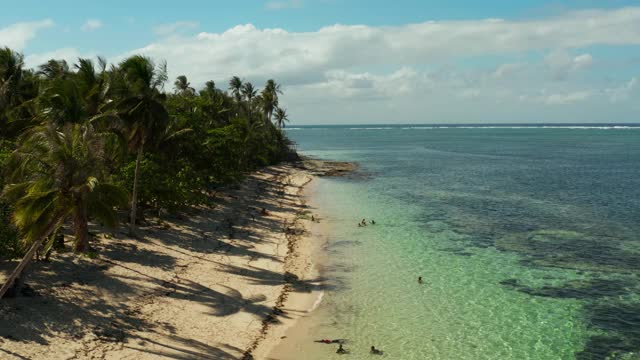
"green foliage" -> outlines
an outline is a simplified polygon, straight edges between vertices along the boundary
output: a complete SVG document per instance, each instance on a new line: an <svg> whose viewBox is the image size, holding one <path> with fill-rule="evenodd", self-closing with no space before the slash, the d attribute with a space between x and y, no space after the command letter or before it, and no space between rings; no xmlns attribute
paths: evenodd
<svg viewBox="0 0 640 360"><path fill-rule="evenodd" d="M167 79L166 63L157 65L147 57L136 55L108 68L105 60L78 59L77 65L53 59L40 66L37 72L23 68L23 55L6 48L0 50L0 164L4 171L0 176L0 258L19 256L23 245L30 244L55 222L70 222L76 235L76 243L88 242L87 222L94 220L114 227L118 221L117 210L131 207L133 220L138 206L143 213L160 214L164 211L176 212L189 206L207 203L209 191L223 185L237 184L248 172L283 160L288 153L288 141L281 129L287 120L287 113L279 107L280 85L269 79L262 90L236 76L229 81L229 92L219 89L212 80L197 92L183 74L173 82L173 92L164 92Z"/></svg>
<svg viewBox="0 0 640 360"><path fill-rule="evenodd" d="M4 199L0 198L0 259L8 259L21 256L23 254L22 247L19 240L19 235L17 227L12 223L11 218L13 211L13 207L7 202ZM0 140L0 169L4 169L11 153L13 146L10 142ZM0 173L0 188L4 187L3 177Z"/></svg>
<svg viewBox="0 0 640 360"><path fill-rule="evenodd" d="M165 164L151 155L146 155L141 162L141 175L139 184L140 190L138 194L139 205L142 209L165 210L174 212L190 205L202 204L207 198L202 191L205 183L205 179L200 178L191 165L184 162L178 162ZM120 185L130 189L133 185L136 164L134 160L122 168L120 176ZM170 172L173 176L167 176Z"/></svg>

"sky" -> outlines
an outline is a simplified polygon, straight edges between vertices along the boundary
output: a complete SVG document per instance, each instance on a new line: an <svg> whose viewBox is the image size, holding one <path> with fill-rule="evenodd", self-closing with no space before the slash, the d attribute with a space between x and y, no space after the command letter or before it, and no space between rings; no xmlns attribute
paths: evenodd
<svg viewBox="0 0 640 360"><path fill-rule="evenodd" d="M0 46L8 46L25 54L26 66L35 68L52 57L75 63L79 57L103 56L114 64L135 53L150 56L157 62L167 60L170 78L185 74L196 89L211 79L224 90L230 77L236 75L259 86L271 78L282 84L281 106L286 107L292 125L323 124L464 123L611 123L640 122L640 1L633 1L431 0L243 0L121 1L23 0L11 3L11 11L0 12ZM165 90L173 91L170 80Z"/></svg>

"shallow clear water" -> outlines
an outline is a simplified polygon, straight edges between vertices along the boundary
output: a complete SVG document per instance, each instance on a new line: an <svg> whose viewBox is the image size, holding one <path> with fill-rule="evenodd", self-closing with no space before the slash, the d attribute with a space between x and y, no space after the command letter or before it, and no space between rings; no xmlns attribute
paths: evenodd
<svg viewBox="0 0 640 360"><path fill-rule="evenodd" d="M321 158L359 162L361 170L347 178L321 178L315 203L332 229L329 235L327 276L334 279L317 315L323 319L313 331L320 338L338 337L348 339L349 359L371 358L367 350L372 344L384 350L391 359L601 359L640 353L640 129L512 128L412 128L401 126L370 129L342 127L302 128L288 132L303 153ZM336 358L334 347L311 343L302 348L306 359ZM374 219L378 224L360 228L356 225L362 218ZM426 284L418 285L417 276L423 276Z"/></svg>

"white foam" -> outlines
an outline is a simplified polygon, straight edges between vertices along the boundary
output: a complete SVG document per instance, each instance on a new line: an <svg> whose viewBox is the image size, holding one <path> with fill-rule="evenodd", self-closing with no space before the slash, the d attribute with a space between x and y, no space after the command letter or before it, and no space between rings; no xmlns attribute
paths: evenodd
<svg viewBox="0 0 640 360"><path fill-rule="evenodd" d="M359 127L357 128L349 128L349 130L390 130L395 129L397 128L391 127L369 127L365 128Z"/></svg>
<svg viewBox="0 0 640 360"><path fill-rule="evenodd" d="M323 292L325 291L321 291L312 306L307 312L310 313L316 310L320 305L323 299L325 293Z"/></svg>

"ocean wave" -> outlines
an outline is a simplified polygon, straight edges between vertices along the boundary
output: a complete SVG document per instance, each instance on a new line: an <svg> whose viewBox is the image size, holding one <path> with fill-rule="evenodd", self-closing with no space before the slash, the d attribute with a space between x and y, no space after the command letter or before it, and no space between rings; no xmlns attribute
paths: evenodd
<svg viewBox="0 0 640 360"><path fill-rule="evenodd" d="M365 128L360 127L356 128L349 128L349 130L388 130L397 129L397 127L367 127Z"/></svg>
<svg viewBox="0 0 640 360"><path fill-rule="evenodd" d="M529 126L505 126L487 125L451 126L403 126L381 127L321 127L294 127L284 129L287 131L334 129L357 130L423 130L446 129L566 129L587 130L591 129L606 130L640 130L640 126L636 125L632 126L622 125L603 126L577 125L551 125Z"/></svg>
<svg viewBox="0 0 640 360"><path fill-rule="evenodd" d="M401 130L410 130L433 129L586 129L617 130L640 129L640 126L555 126L549 125L551 126L424 126L402 127Z"/></svg>
<svg viewBox="0 0 640 360"><path fill-rule="evenodd" d="M311 307L307 312L309 313L315 311L320 305L324 297L324 291L321 291L316 299L314 303Z"/></svg>

